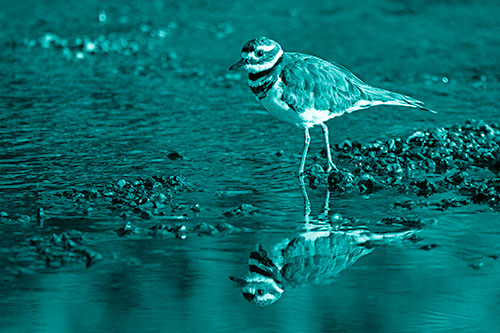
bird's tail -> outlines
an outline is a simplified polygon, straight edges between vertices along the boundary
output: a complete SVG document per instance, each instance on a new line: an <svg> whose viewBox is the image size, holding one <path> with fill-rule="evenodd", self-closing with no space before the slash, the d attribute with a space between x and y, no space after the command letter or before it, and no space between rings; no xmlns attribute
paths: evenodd
<svg viewBox="0 0 500 333"><path fill-rule="evenodd" d="M370 101L370 106L381 105L388 105L410 107L416 108L434 113L438 113L436 111L429 108L425 106L423 102L406 95L401 94L390 91L383 89L372 87L366 87L363 91L367 94Z"/></svg>

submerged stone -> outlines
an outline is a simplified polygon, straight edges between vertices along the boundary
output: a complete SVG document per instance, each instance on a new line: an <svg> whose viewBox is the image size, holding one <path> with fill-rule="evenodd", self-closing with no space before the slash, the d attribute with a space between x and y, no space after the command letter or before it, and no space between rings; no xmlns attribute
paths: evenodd
<svg viewBox="0 0 500 333"><path fill-rule="evenodd" d="M257 208L250 204L241 203L238 207L224 213L223 214L224 216L229 218L232 217L238 217L252 215L256 213L257 212Z"/></svg>

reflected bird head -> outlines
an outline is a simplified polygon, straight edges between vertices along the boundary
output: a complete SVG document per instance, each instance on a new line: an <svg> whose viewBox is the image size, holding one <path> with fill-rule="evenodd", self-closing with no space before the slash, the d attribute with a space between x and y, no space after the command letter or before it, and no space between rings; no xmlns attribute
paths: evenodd
<svg viewBox="0 0 500 333"><path fill-rule="evenodd" d="M260 244L257 244L255 251L250 254L249 265L249 272L242 278L238 278L231 276L230 279L238 284L241 288L244 298L251 303L261 306L267 306L276 302L284 292L281 272L278 267L274 264Z"/></svg>
<svg viewBox="0 0 500 333"><path fill-rule="evenodd" d="M281 59L283 52L280 44L266 37L258 37L247 42L243 47L241 53L241 59L230 67L229 70L235 70L241 68L245 69L248 73L258 73L270 69Z"/></svg>

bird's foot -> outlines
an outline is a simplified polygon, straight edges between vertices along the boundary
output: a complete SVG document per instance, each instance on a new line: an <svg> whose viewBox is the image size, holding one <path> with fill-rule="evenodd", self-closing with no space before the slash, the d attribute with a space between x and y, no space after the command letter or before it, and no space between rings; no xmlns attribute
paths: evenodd
<svg viewBox="0 0 500 333"><path fill-rule="evenodd" d="M328 166L326 170L326 173L330 173L332 170L336 171L340 171L339 170L336 166L336 165L332 163L328 163Z"/></svg>

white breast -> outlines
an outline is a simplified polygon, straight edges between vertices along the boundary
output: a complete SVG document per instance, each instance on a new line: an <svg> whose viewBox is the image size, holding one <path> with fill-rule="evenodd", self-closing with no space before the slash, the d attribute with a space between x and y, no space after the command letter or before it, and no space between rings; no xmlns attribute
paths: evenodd
<svg viewBox="0 0 500 333"><path fill-rule="evenodd" d="M293 124L300 127L310 127L324 122L338 115L328 110L319 110L312 108L308 108L299 113L291 108L281 99L283 90L283 82L279 79L267 93L267 96L259 101L266 109L269 113L279 119Z"/></svg>
<svg viewBox="0 0 500 333"><path fill-rule="evenodd" d="M278 79L276 83L273 86L267 93L266 97L259 100L260 102L269 113L280 120L294 124L298 126L302 126L303 120L299 115L299 114L292 109L281 99L283 88L281 79Z"/></svg>

